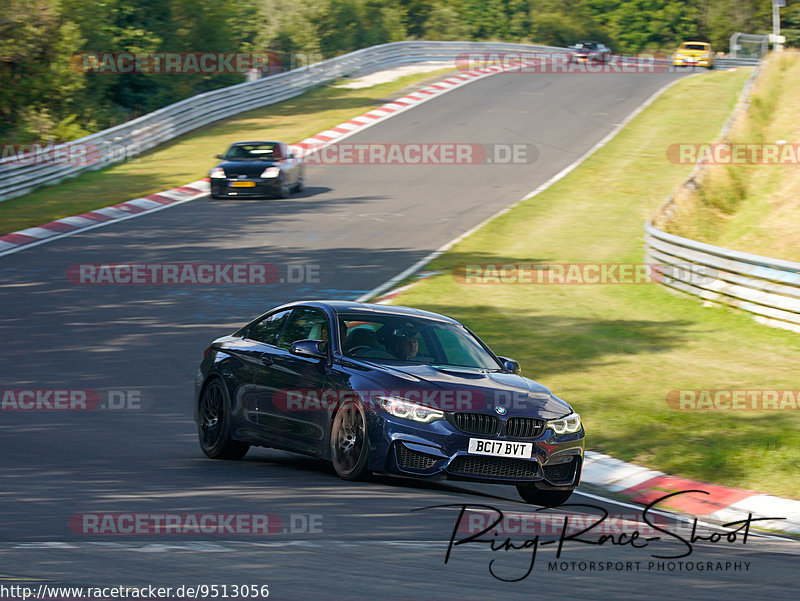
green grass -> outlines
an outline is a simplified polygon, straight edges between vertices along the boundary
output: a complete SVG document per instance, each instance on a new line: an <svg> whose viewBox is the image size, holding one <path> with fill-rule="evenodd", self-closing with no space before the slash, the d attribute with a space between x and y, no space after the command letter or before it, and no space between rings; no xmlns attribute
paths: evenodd
<svg viewBox="0 0 800 601"><path fill-rule="evenodd" d="M462 263L558 263L631 263L643 261L642 223L686 176L691 167L668 163L665 151L675 141L715 139L736 101L748 71L706 73L680 81L628 125L621 133L566 178L486 225L426 268L445 272L417 284L393 302L452 315L477 332L500 354L520 360L525 374L544 383L579 410L587 427L587 447L675 475L800 498L800 417L797 412L692 412L669 409L665 398L671 390L783 388L800 389L800 336L756 324L749 316L723 307L704 308L696 298L674 295L659 285L466 285L454 278L451 271ZM704 111L686 111L696 98L703 98Z"/></svg>
<svg viewBox="0 0 800 601"><path fill-rule="evenodd" d="M231 142L244 139L274 139L294 143L386 103L399 96L404 88L441 76L451 70L444 69L439 71L407 75L391 82L355 90L335 87L335 83L317 88L299 97L250 111L184 135L143 154L135 160L81 175L53 186L40 189L24 196L0 202L0 235L47 222L166 190L206 177L215 160L214 156L224 151Z"/></svg>
<svg viewBox="0 0 800 601"><path fill-rule="evenodd" d="M772 257L800 262L800 165L795 162L783 165L713 165L704 169L696 192L682 193L678 198L676 215L666 227L672 233L717 245ZM773 144L779 139L795 145L800 137L800 122L797 117L800 94L800 52L788 51L771 55L762 67L761 72L751 92L751 101L746 111L738 118L728 138L732 143Z"/></svg>

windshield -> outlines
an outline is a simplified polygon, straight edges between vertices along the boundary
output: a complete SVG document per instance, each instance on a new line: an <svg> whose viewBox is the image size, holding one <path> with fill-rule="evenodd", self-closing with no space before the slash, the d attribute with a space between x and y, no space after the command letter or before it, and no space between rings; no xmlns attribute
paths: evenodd
<svg viewBox="0 0 800 601"><path fill-rule="evenodd" d="M684 46L684 50L706 51L708 47L702 44L685 44Z"/></svg>
<svg viewBox="0 0 800 601"><path fill-rule="evenodd" d="M459 324L423 318L367 313L363 314L343 314L339 316L339 323L342 351L345 356L370 360L376 363L429 365L477 369L487 371L502 371L496 360L468 330Z"/></svg>
<svg viewBox="0 0 800 601"><path fill-rule="evenodd" d="M277 159L280 152L278 144L249 144L247 145L232 145L224 156L224 160L263 160L272 161Z"/></svg>

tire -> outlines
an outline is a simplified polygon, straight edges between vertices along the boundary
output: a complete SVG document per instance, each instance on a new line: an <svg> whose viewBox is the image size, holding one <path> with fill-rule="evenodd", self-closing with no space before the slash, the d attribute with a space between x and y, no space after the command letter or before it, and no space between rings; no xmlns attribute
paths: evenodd
<svg viewBox="0 0 800 601"><path fill-rule="evenodd" d="M346 480L353 481L365 479L368 474L368 464L369 444L366 426L366 416L362 405L353 399L344 402L333 418L330 441L331 457L334 469L339 477Z"/></svg>
<svg viewBox="0 0 800 601"><path fill-rule="evenodd" d="M249 444L233 440L230 435L230 408L224 386L220 380L214 379L203 390L199 403L199 411L198 436L201 448L208 457L214 459L237 460L243 458L249 450Z"/></svg>
<svg viewBox="0 0 800 601"><path fill-rule="evenodd" d="M284 184L283 176L280 178L279 185L277 197L281 199L285 199L289 197L291 192L290 186Z"/></svg>
<svg viewBox="0 0 800 601"><path fill-rule="evenodd" d="M304 176L300 175L297 182L294 187L294 191L299 193L303 191L305 187L304 180Z"/></svg>
<svg viewBox="0 0 800 601"><path fill-rule="evenodd" d="M566 503L574 491L574 488L558 489L546 489L538 488L536 483L516 485L519 494L526 503L546 507L555 507Z"/></svg>

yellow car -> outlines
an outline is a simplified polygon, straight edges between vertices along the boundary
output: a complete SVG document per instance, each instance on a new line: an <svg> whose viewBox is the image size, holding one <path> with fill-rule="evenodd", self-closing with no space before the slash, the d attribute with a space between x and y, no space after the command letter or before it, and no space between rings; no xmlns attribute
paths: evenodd
<svg viewBox="0 0 800 601"><path fill-rule="evenodd" d="M702 66L710 69L713 68L713 63L714 59L710 44L705 42L688 41L681 44L674 55L673 62L673 66Z"/></svg>

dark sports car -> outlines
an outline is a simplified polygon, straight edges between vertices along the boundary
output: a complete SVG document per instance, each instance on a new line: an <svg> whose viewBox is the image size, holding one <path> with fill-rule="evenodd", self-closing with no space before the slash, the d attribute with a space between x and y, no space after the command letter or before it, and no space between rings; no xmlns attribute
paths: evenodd
<svg viewBox="0 0 800 601"><path fill-rule="evenodd" d="M293 154L286 143L272 141L234 142L225 154L216 156L223 161L209 171L211 198L234 197L251 197L274 196L285 199L293 191L301 191L304 185L304 166L302 160Z"/></svg>
<svg viewBox="0 0 800 601"><path fill-rule="evenodd" d="M570 52L570 62L587 63L597 62L604 63L608 61L611 53L610 49L601 43L592 41L587 41L583 42L579 42L569 48Z"/></svg>
<svg viewBox="0 0 800 601"><path fill-rule="evenodd" d="M340 301L292 303L273 309L232 334L215 340L206 350L197 375L195 414L201 448L212 459L241 459L252 445L305 453L331 462L340 477L354 481L375 472L427 478L448 478L515 485L525 502L550 506L565 503L579 482L583 460L584 432L579 415L542 385L521 376L516 361L496 356L477 336L457 321L438 314L410 308Z"/></svg>

